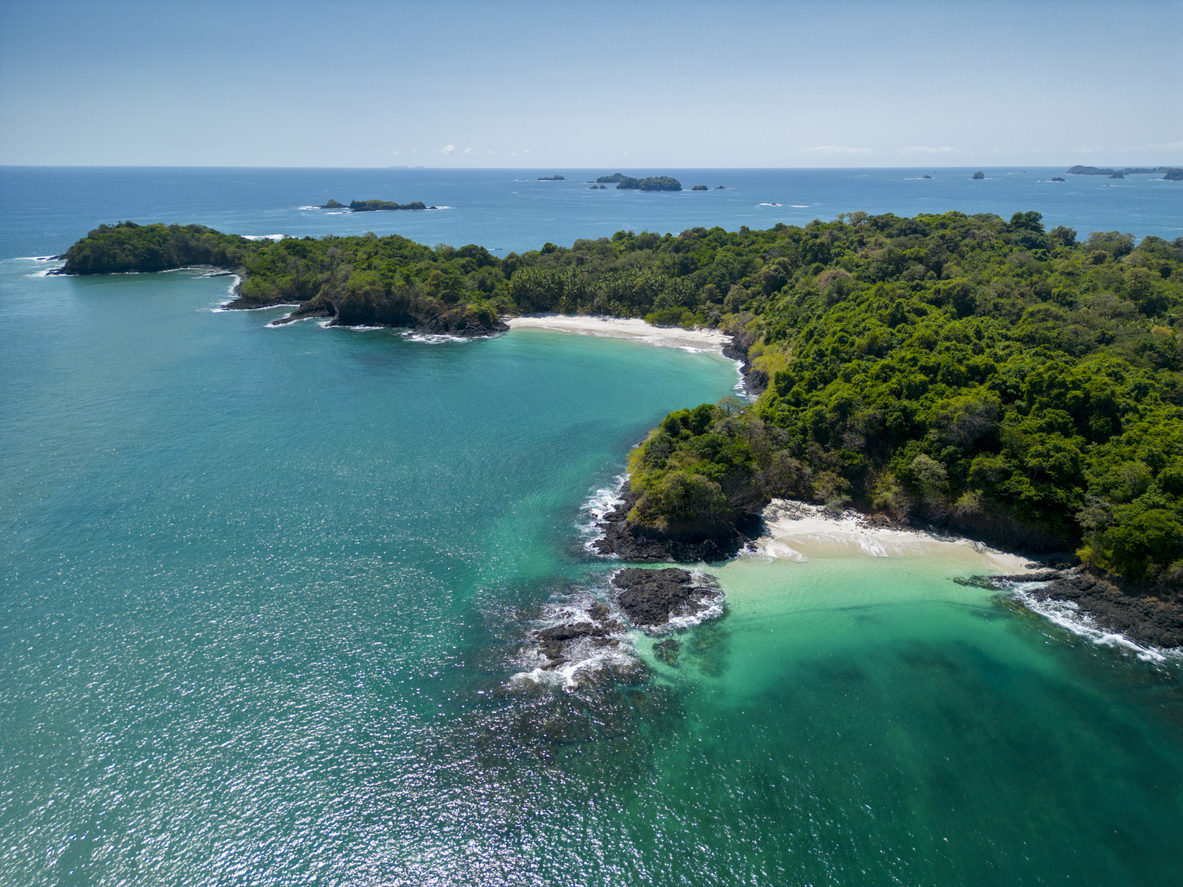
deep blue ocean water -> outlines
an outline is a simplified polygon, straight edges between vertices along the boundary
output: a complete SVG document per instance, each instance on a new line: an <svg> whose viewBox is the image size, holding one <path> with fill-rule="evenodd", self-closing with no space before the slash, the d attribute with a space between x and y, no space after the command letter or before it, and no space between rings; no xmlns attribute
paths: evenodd
<svg viewBox="0 0 1183 887"><path fill-rule="evenodd" d="M583 171L3 169L0 188L0 560L0 884L722 884L1173 884L1183 868L1183 685L1177 660L1150 660L1075 636L984 591L951 582L975 566L936 558L816 558L803 564L748 556L711 568L729 597L727 616L684 633L678 668L659 662L647 637L632 638L649 680L574 692L520 682L527 630L559 602L603 594L608 564L583 552L586 504L622 472L629 449L668 411L733 394L736 368L717 355L529 330L483 341L427 343L389 331L325 330L313 323L267 328L283 311L219 312L229 280L189 271L92 279L45 277L46 261L102 221L199 222L241 234L399 233L423 242L522 250L615 232L804 222L852 211L1042 212L1047 225L1183 236L1183 186L1140 177L1046 182L1063 170L994 170L972 183L969 170L868 171L648 170L727 190L692 195L588 191ZM332 198L422 200L448 210L348 216L303 208ZM573 182L536 182L557 171Z"/></svg>

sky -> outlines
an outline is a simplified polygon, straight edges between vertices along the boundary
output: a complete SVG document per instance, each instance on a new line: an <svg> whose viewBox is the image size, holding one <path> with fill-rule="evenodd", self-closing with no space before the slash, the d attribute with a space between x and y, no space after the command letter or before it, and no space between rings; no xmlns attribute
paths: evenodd
<svg viewBox="0 0 1183 887"><path fill-rule="evenodd" d="M1035 0L987 2L872 0L686 2L551 0L437 0L433 2L282 0L0 0L0 165L527 168L531 169L769 167L1183 166L1183 0Z"/></svg>

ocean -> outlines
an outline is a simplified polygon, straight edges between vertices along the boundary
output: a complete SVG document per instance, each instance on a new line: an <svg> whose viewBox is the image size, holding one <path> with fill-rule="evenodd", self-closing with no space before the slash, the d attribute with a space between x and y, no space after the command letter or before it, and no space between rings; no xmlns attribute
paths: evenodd
<svg viewBox="0 0 1183 887"><path fill-rule="evenodd" d="M502 255L616 232L804 223L848 212L1042 212L1046 226L1183 237L1183 186L1146 177L1052 179L1061 169L935 170L652 170L713 191L653 194L590 190L586 180L618 170L5 169L0 185L0 535L0 885L530 885L1169 884L1183 871L1183 667L1178 659L1072 633L993 592L952 581L981 571L972 562L932 557L813 557L803 563L751 555L708 567L728 597L725 616L681 632L676 660L632 632L625 649L646 675L571 686L533 679L530 632L558 613L605 596L613 563L586 552L591 513L623 473L629 450L669 411L736 394L736 365L716 354L530 329L475 341L421 340L393 330L322 329L315 321L269 328L285 311L221 312L231 281L194 270L88 279L44 276L54 256L101 222L195 222L247 236L397 233L424 243L481 244ZM444 207L421 213L335 214L311 206L372 197Z"/></svg>

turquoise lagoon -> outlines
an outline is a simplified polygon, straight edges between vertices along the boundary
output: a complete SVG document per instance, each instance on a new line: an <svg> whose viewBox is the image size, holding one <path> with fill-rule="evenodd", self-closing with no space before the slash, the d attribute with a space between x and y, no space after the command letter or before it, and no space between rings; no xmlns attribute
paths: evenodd
<svg viewBox="0 0 1183 887"><path fill-rule="evenodd" d="M470 342L413 340L395 331L326 330L310 322L269 329L283 311L217 312L231 281L190 271L93 279L45 277L43 257L114 216L214 223L199 176L189 171L3 171L6 194L19 199L30 179L53 184L55 199L34 206L10 199L0 275L0 884L701 885L1177 883L1183 860L1183 683L1177 658L1153 659L1077 637L987 591L953 582L981 568L948 558L815 557L802 563L749 556L709 567L727 594L727 616L681 634L676 668L654 657L651 638L631 639L650 677L574 691L516 681L528 632L557 601L603 594L613 564L583 550L589 503L622 473L629 449L668 411L734 394L736 367L717 355L533 330ZM511 197L514 181L482 179L487 210L458 207L455 239L522 248L547 211L559 214L556 229L600 231L618 220ZM272 186L241 186L235 231L264 235L302 214L275 194L445 200L377 188L348 194L339 183L360 171L253 171ZM751 171L710 171L712 187ZM913 185L899 177L900 215ZM311 218L326 231L349 217Z"/></svg>

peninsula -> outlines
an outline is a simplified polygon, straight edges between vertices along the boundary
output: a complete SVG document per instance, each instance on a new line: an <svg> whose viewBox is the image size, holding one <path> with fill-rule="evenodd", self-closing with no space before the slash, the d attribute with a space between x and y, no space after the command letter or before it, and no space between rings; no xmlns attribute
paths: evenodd
<svg viewBox="0 0 1183 887"><path fill-rule="evenodd" d="M102 225L67 251L64 273L90 274L214 264L241 275L232 307L298 304L289 319L317 316L341 325L378 324L480 336L507 328L502 317L548 313L638 318L660 325L712 328L730 336L726 353L742 361L752 404L731 400L673 411L633 452L622 506L604 544L631 559L718 559L734 551L758 530L761 511L774 499L813 502L832 510L856 509L872 522L939 529L1026 553L1063 551L1134 599L1183 600L1183 240L1097 231L1082 239L1070 227L1045 228L1040 213L873 216L859 212L799 227L780 224L764 231L691 228L678 235L628 232L497 258L480 246L430 248L400 237L331 237L254 241L195 225Z"/></svg>

